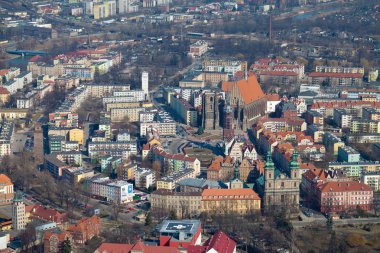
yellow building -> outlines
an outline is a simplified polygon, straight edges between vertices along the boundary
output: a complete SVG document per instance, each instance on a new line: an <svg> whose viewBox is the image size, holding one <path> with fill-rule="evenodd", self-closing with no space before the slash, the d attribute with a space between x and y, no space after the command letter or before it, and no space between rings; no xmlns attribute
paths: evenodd
<svg viewBox="0 0 380 253"><path fill-rule="evenodd" d="M252 189L248 188L244 188L242 189L207 189L203 190L202 195L202 211L210 213L219 213L223 214L230 213L247 214L253 211L259 211L261 207L261 200L259 196Z"/></svg>
<svg viewBox="0 0 380 253"><path fill-rule="evenodd" d="M0 111L0 118L10 120L15 119L26 118L28 110L29 109L25 109L7 108L1 108Z"/></svg>
<svg viewBox="0 0 380 253"><path fill-rule="evenodd" d="M84 141L84 133L83 129L75 128L76 129L71 129L69 132L69 139L71 142L75 141L79 143L81 145L83 145Z"/></svg>

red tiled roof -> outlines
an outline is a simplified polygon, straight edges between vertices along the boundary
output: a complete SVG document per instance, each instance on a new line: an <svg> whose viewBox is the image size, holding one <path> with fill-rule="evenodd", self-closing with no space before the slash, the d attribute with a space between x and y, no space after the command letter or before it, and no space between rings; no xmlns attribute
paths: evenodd
<svg viewBox="0 0 380 253"><path fill-rule="evenodd" d="M53 221L59 223L64 219L67 217L66 213L61 213L53 209L44 207L45 206L39 205L33 205L29 206L26 206L26 212L30 212L31 216L36 217L36 218L48 221Z"/></svg>
<svg viewBox="0 0 380 253"><path fill-rule="evenodd" d="M1 69L0 72L0 76L6 75L9 71L9 69Z"/></svg>
<svg viewBox="0 0 380 253"><path fill-rule="evenodd" d="M235 198L250 199L260 200L260 198L257 194L256 192L249 188L235 189L216 189L212 188L214 189L204 189L202 193L202 199L203 197L212 196L234 196Z"/></svg>
<svg viewBox="0 0 380 253"><path fill-rule="evenodd" d="M139 242L134 245L130 244L106 243L102 243L95 251L95 253L104 253L102 252L111 253L130 253L132 249L133 250L139 250L143 249L143 253L180 253L180 251L176 248L172 247L160 246L155 246L145 245L141 242Z"/></svg>
<svg viewBox="0 0 380 253"><path fill-rule="evenodd" d="M317 109L322 107L327 108L347 108L364 105L368 105L370 107L380 107L380 102L364 101L335 101L331 102L317 102L311 105L311 109Z"/></svg>
<svg viewBox="0 0 380 253"><path fill-rule="evenodd" d="M373 191L369 185L364 184L357 181L347 181L345 182L327 182L319 186L319 190L322 192L339 192L358 191Z"/></svg>
<svg viewBox="0 0 380 253"><path fill-rule="evenodd" d="M280 101L280 97L279 94L266 94L265 96L268 102L269 101Z"/></svg>
<svg viewBox="0 0 380 253"><path fill-rule="evenodd" d="M213 248L214 252L213 250L212 252L225 253L233 253L235 250L236 246L236 242L234 241L230 238L223 232L222 231L218 231L208 240L207 240L203 246L189 246L187 252L190 253L203 253L210 252Z"/></svg>
<svg viewBox="0 0 380 253"><path fill-rule="evenodd" d="M239 79L243 79L245 76L245 72L243 71L237 71L234 76L235 78ZM257 75L254 73L256 72L251 71L248 71L247 74L248 77L253 76Z"/></svg>
<svg viewBox="0 0 380 253"><path fill-rule="evenodd" d="M43 59L43 57L39 55L36 55L32 57L29 61L30 62L36 62L42 59Z"/></svg>
<svg viewBox="0 0 380 253"><path fill-rule="evenodd" d="M10 186L8 185L13 185L13 184L11 180L8 176L4 174L0 174L0 183L4 185L4 184Z"/></svg>
<svg viewBox="0 0 380 253"><path fill-rule="evenodd" d="M222 90L225 91L232 92L234 85L236 84L240 94L243 97L245 104L249 104L255 101L265 97L265 95L262 90L260 85L257 80L256 76L251 76L246 79L243 79L236 82L223 82L222 85Z"/></svg>
<svg viewBox="0 0 380 253"><path fill-rule="evenodd" d="M326 77L343 78L363 78L363 74L359 73L341 73L323 72L313 72L309 74L309 77Z"/></svg>
<svg viewBox="0 0 380 253"><path fill-rule="evenodd" d="M265 70L261 70L260 72L259 70L259 75L263 75L278 76L297 76L298 74L296 72L292 71L281 71L271 70L269 71Z"/></svg>

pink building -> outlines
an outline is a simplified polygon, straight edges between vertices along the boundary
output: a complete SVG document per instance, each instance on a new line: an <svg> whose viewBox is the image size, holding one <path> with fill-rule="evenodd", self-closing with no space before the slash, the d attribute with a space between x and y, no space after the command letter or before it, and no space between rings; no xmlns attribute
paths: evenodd
<svg viewBox="0 0 380 253"><path fill-rule="evenodd" d="M319 208L321 212L325 213L336 212L343 212L347 211L354 210L359 206L363 210L367 211L372 209L373 197L373 191L368 185L355 181L345 181L339 182L327 182L320 184L316 185L317 203Z"/></svg>

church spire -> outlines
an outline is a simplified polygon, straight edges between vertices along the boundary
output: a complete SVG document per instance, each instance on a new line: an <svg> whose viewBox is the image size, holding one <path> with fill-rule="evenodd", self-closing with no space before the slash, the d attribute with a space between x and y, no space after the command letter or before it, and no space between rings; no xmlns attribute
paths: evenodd
<svg viewBox="0 0 380 253"><path fill-rule="evenodd" d="M274 170L274 166L275 167L273 162L272 159L271 155L271 151L269 150L267 153L265 165L265 170Z"/></svg>
<svg viewBox="0 0 380 253"><path fill-rule="evenodd" d="M299 168L300 166L298 160L298 153L295 149L292 155L292 159L290 163L290 170L300 169Z"/></svg>

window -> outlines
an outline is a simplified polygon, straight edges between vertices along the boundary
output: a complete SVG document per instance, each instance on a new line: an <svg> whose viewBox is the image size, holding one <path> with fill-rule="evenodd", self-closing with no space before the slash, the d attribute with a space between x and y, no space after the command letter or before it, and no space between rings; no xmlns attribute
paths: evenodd
<svg viewBox="0 0 380 253"><path fill-rule="evenodd" d="M281 182L281 188L284 188L285 184L284 186L284 182Z"/></svg>

